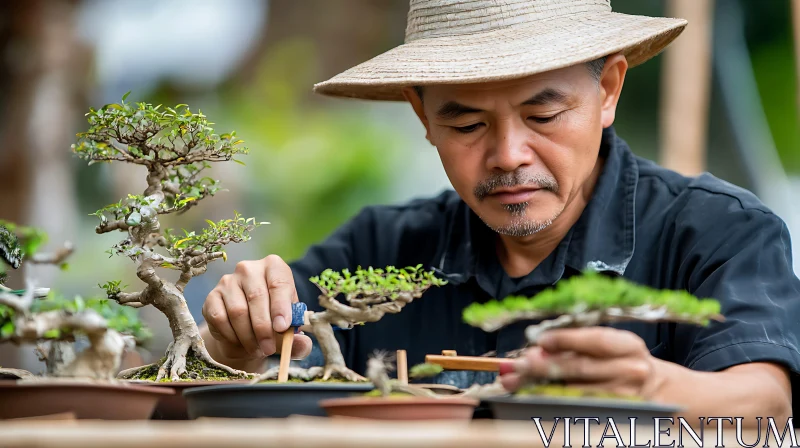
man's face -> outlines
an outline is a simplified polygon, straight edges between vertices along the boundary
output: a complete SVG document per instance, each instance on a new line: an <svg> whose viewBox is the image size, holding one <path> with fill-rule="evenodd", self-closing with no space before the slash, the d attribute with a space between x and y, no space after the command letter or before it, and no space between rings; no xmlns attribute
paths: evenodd
<svg viewBox="0 0 800 448"><path fill-rule="evenodd" d="M549 226L588 187L597 163L603 128L613 124L616 101L627 65L622 57L610 57L600 79L592 75L585 65L579 65L518 80L480 84L425 86L421 100L410 88L405 93L426 128L429 141L438 149L444 168L455 190L485 223L499 233L517 237L529 236Z"/></svg>

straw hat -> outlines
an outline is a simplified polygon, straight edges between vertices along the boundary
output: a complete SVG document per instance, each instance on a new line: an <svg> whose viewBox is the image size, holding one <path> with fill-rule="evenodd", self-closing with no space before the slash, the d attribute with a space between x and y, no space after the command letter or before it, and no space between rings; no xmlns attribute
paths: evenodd
<svg viewBox="0 0 800 448"><path fill-rule="evenodd" d="M411 0L404 44L314 86L314 91L326 95L376 100L404 100L401 91L402 87L416 85L470 83L513 79L578 64L619 52L626 55L631 67L641 64L659 53L682 32L688 22L682 19L645 17L612 12L610 0Z"/></svg>

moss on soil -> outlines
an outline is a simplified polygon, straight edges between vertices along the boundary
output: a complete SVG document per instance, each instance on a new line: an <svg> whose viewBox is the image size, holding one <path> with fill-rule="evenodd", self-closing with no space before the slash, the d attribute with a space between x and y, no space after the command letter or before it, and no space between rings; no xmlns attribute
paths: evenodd
<svg viewBox="0 0 800 448"><path fill-rule="evenodd" d="M185 382L198 381L228 381L245 379L246 377L239 375L233 375L219 368L212 366L197 358L191 352L187 355L186 362L186 372L177 381ZM157 362L138 371L129 379L134 380L156 381L159 368L167 359L163 358ZM164 378L158 382L175 382L168 378Z"/></svg>
<svg viewBox="0 0 800 448"><path fill-rule="evenodd" d="M594 398L613 399L633 401L644 401L641 397L637 396L616 394L597 391L591 391L578 388L560 385L534 385L521 388L513 395L518 396L553 396L571 398Z"/></svg>
<svg viewBox="0 0 800 448"><path fill-rule="evenodd" d="M414 396L410 394L402 392L391 392L388 397L383 397L380 390L376 389L368 392L362 395L367 397L390 398L411 398Z"/></svg>

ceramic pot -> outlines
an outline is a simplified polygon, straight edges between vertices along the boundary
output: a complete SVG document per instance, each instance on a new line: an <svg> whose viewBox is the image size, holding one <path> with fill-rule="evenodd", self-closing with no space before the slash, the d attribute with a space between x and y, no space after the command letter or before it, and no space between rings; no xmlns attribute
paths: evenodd
<svg viewBox="0 0 800 448"><path fill-rule="evenodd" d="M38 379L34 381L0 381L0 419L23 418L65 413L72 413L79 419L122 420L145 420L150 418L158 402L162 397L175 394L174 390L167 388L155 388L131 384L94 382L74 380L62 380Z"/></svg>
<svg viewBox="0 0 800 448"><path fill-rule="evenodd" d="M221 385L186 389L183 393L186 400L189 418L194 419L201 417L236 418L285 418L291 415L326 416L325 412L318 403L324 399L345 397L368 392L374 388L371 383L342 383L308 382L306 383L273 383Z"/></svg>
<svg viewBox="0 0 800 448"><path fill-rule="evenodd" d="M530 421L534 418L538 418L544 421L553 421L557 418L596 417L602 422L612 418L618 423L627 423L633 418L649 421L656 417L673 417L683 409L677 406L644 401L583 397L563 397L542 395L514 396L510 395L483 399L491 409L495 419L510 420L521 420Z"/></svg>
<svg viewBox="0 0 800 448"><path fill-rule="evenodd" d="M345 417L380 420L463 420L468 421L472 419L473 413L479 402L475 400L458 397L436 398L418 397L370 397L361 396L323 400L319 404L330 417Z"/></svg>
<svg viewBox="0 0 800 448"><path fill-rule="evenodd" d="M151 417L154 420L189 420L187 404L182 392L190 388L206 387L218 385L235 384L247 384L250 380L243 380L217 381L176 381L172 382L130 381L130 383L148 387L165 388L173 390L174 394L163 396L159 401Z"/></svg>

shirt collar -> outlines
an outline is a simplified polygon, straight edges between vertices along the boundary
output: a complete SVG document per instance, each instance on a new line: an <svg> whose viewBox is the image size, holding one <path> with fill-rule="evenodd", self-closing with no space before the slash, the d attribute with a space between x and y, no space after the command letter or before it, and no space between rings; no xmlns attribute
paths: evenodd
<svg viewBox="0 0 800 448"><path fill-rule="evenodd" d="M592 198L573 229L573 234L566 259L566 265L578 271L589 270L600 271L623 275L633 255L635 247L635 214L636 192L639 175L638 164L635 157L626 143L617 136L613 128L604 129L600 153L606 156L605 165L596 185Z"/></svg>
<svg viewBox="0 0 800 448"><path fill-rule="evenodd" d="M566 266L578 271L593 270L622 275L633 255L635 238L635 199L638 180L638 166L635 157L626 143L616 135L615 130L611 127L603 130L600 153L606 160L591 199L578 221L551 255L535 270L527 276L536 283L555 283L562 277ZM484 265L480 263L481 254L496 257L493 247L496 234L484 224L466 204L460 199L446 236L448 242L436 269L440 276L457 285L467 282L471 278L477 278L481 284L480 268Z"/></svg>

